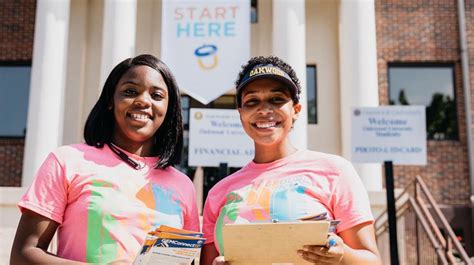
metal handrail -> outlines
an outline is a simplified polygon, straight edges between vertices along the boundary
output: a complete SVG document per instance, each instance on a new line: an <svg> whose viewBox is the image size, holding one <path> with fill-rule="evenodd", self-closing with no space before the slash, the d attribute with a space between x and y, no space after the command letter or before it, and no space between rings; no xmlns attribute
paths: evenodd
<svg viewBox="0 0 474 265"><path fill-rule="evenodd" d="M409 199L410 204L414 210L415 214L417 215L422 226L427 234L430 241L438 255L438 256L444 264L448 264L448 263L443 251L444 248L437 242L435 237L422 213L414 199L410 196Z"/></svg>
<svg viewBox="0 0 474 265"><path fill-rule="evenodd" d="M434 219L430 213L424 201L421 197L422 196L417 196L416 201L416 202L421 209L424 216L427 220L431 228L432 233L433 232L440 244L445 250L445 254L449 260L451 264L456 264L456 260L451 250L451 244L447 244L446 242L452 240L448 236L447 240L444 238L436 223Z"/></svg>
<svg viewBox="0 0 474 265"><path fill-rule="evenodd" d="M428 207L427 209L426 204L423 199L419 196L417 196L416 201L417 203L420 207L425 217L427 217L427 219L432 230L435 234L438 240L443 247L446 247L446 241L441 232L438 228L434 219L429 212Z"/></svg>
<svg viewBox="0 0 474 265"><path fill-rule="evenodd" d="M461 245L454 232L445 217L442 213L431 194L428 189L426 185L419 175L416 178L417 182L420 186L420 187L437 216L441 222L446 232L448 237L452 240L452 243L461 256L462 260L468 264L472 264L469 257L464 249Z"/></svg>
<svg viewBox="0 0 474 265"><path fill-rule="evenodd" d="M427 235L432 245L443 264L457 264L456 259L452 252L453 245L458 252L462 261L468 265L473 265L466 252L455 235L446 218L441 211L427 187L425 183L420 176L415 177L396 198L396 202L400 202L404 195L407 194L408 199L396 207L397 213L397 218L403 215L406 210L411 207L414 211L416 217L419 221ZM375 220L375 229L377 238L388 229L387 220L383 220L387 212L386 208ZM434 215L441 223L446 233L445 238L436 223L432 213L428 209L427 205L434 210ZM414 199L408 192L413 185L415 190ZM419 189L428 200L428 205L423 199L420 195Z"/></svg>

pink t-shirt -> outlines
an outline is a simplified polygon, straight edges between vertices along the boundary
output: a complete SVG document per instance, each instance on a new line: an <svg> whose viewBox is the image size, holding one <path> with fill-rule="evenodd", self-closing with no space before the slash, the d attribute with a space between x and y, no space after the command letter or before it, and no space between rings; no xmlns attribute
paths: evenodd
<svg viewBox="0 0 474 265"><path fill-rule="evenodd" d="M207 240L206 244L214 242L217 249L223 254L222 229L223 224L232 223L244 223L275 220L284 221L292 221L326 212L330 218L342 220L337 229L338 233L352 227L365 222L372 223L373 219L367 193L359 177L350 162L339 156L304 150L297 152L287 157L270 163L258 164L251 162L240 170L217 183L210 191L206 200L203 216L203 231Z"/></svg>
<svg viewBox="0 0 474 265"><path fill-rule="evenodd" d="M39 170L33 183L19 203L21 211L25 208L51 219L60 224L58 231L58 256L73 260L95 263L105 263L120 259L134 259L145 239L147 232L163 224L195 231L199 231L199 221L194 186L188 177L172 167L163 170L152 168L158 158L144 158L126 152L128 156L145 165L141 170L135 170L121 160L106 146L100 149L84 144L77 144L58 148L49 155Z"/></svg>

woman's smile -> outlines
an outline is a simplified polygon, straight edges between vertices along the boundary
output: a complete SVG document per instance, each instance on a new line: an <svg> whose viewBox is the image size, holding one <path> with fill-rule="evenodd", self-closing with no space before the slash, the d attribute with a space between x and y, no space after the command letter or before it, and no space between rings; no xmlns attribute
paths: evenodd
<svg viewBox="0 0 474 265"><path fill-rule="evenodd" d="M258 129L271 129L275 128L280 127L281 123L282 122L270 121L257 121L259 122L252 123L252 126L257 128Z"/></svg>
<svg viewBox="0 0 474 265"><path fill-rule="evenodd" d="M135 121L143 122L147 122L148 121L153 120L153 116L151 114L140 111L131 111L127 113L127 117Z"/></svg>

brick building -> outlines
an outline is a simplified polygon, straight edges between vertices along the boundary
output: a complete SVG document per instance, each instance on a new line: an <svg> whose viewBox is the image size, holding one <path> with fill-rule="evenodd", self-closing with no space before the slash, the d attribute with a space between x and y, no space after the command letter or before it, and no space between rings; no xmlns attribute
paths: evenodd
<svg viewBox="0 0 474 265"><path fill-rule="evenodd" d="M348 0L306 0L303 14L305 18L305 49L302 53L306 61L306 81L309 108L317 111L308 112L308 148L348 156L347 128L345 122L348 104L365 105L367 101L357 102L347 98L349 92L362 94L363 98L375 95L380 105L397 104L426 104L429 118L442 117L428 122L428 164L424 166L395 166L396 187L403 188L418 174L424 179L453 226L465 242L473 256L473 228L474 180L470 172L468 138L474 129L472 123L466 126L466 117L473 114L474 107L466 111L461 47L458 0L377 0L356 3ZM42 55L33 54L34 33L37 4L34 0L0 1L0 77L20 76L23 92L10 94L12 87L16 89L15 83L2 85L0 138L0 187L25 187L24 156L41 162L44 157L25 154L25 131L29 129L26 114L34 99L21 97L37 87L30 80L32 62ZM59 145L81 141L83 124L100 88L100 68L104 53L100 48L107 33L102 14L109 7L102 1L63 0L68 3L68 23L64 34L66 51L58 51L65 59L64 73L56 73L66 79L63 105L67 105L60 130ZM150 27L151 18L161 18L161 1L136 0L137 23L135 52L160 55L159 22ZM256 16L251 26L251 54L255 56L276 53L272 44L272 23L281 15L272 8L275 0L250 1ZM474 103L474 1L466 0L464 4L467 39L469 99L470 106ZM374 36L376 51L372 50L375 68L344 70L344 65L351 61L347 57L363 60L356 54L365 52L364 47L358 47L352 42L370 43L370 27L375 24ZM382 192L381 167L365 168L361 166L359 172L370 192ZM366 73L361 71L370 71L376 78L374 85L367 81L369 89L346 84L354 75ZM232 108L234 94L230 92L205 107L218 106ZM188 107L203 107L200 103L188 96L183 95ZM364 35L363 40L350 38L346 33L352 30ZM356 19L364 16L362 26L350 20L353 13ZM435 93L445 104L435 109ZM432 82L446 84L437 91ZM374 10L374 15L365 15L366 10ZM29 168L28 180L35 169ZM17 82L13 78L8 82Z"/></svg>
<svg viewBox="0 0 474 265"><path fill-rule="evenodd" d="M376 1L377 39L377 57L378 61L380 104L384 105L389 104L389 68L395 66L406 67L447 67L453 70L453 81L455 104L457 119L457 136L450 139L429 139L428 144L428 166L395 166L396 177L396 186L401 188L406 186L415 176L420 175L428 184L431 191L452 223L453 227L459 228L463 225L466 229L458 230L469 242L469 225L472 229L472 220L470 215L472 182L469 175L469 159L467 147L465 97L463 85L463 77L457 1ZM472 91L474 81L473 77L474 42L474 23L473 19L474 5L473 1L465 1L466 28L468 37L469 71L470 76L469 80ZM468 113L472 114L473 108Z"/></svg>

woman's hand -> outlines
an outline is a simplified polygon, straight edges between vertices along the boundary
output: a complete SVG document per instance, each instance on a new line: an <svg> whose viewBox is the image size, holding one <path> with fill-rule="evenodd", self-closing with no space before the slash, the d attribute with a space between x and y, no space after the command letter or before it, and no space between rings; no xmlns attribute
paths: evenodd
<svg viewBox="0 0 474 265"><path fill-rule="evenodd" d="M227 262L225 262L224 257L225 256L219 256L217 257L213 260L212 265L231 265Z"/></svg>
<svg viewBox="0 0 474 265"><path fill-rule="evenodd" d="M344 254L344 243L342 239L335 234L331 233L328 238L326 246L322 246L310 245L304 246L303 250L298 250L298 254L305 260L314 264L341 264Z"/></svg>

